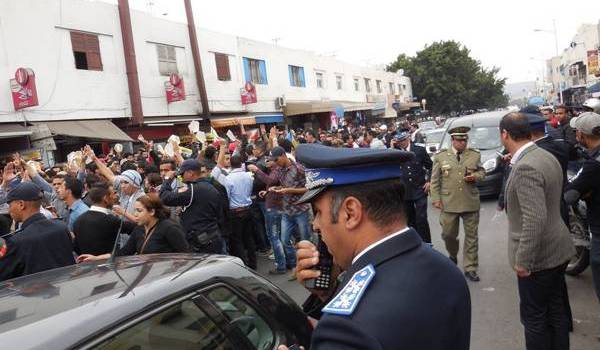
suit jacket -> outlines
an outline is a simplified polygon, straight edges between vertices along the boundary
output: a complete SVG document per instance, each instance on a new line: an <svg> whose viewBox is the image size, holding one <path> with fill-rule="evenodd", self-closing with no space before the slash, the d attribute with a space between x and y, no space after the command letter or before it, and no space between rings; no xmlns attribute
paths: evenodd
<svg viewBox="0 0 600 350"><path fill-rule="evenodd" d="M415 156L414 160L409 161L402 163L401 168L402 168L403 178L406 187L405 198L407 200L415 200L426 196L426 193L422 190L424 185L430 178L433 163L425 148L414 143L410 145L410 150Z"/></svg>
<svg viewBox="0 0 600 350"><path fill-rule="evenodd" d="M439 350L469 349L470 337L471 311L469 289L461 272L449 259L423 243L417 232L411 229L374 247L358 259L348 270L341 285L340 291L351 279L353 275L371 263L375 270L375 277L366 288L354 311L349 315L341 315L324 312L313 334L311 345L312 350L349 349L373 350L418 349Z"/></svg>
<svg viewBox="0 0 600 350"><path fill-rule="evenodd" d="M554 268L566 262L574 255L575 251L568 229L561 218L560 207L562 195L562 171L559 163L553 155L533 144L523 151L513 166L507 181L505 193L506 203L506 210L509 226L508 254L511 267L518 265L534 272Z"/></svg>
<svg viewBox="0 0 600 350"><path fill-rule="evenodd" d="M433 168L431 176L431 200L436 201L441 200L443 205L443 211L455 213L470 212L478 211L480 208L480 203L479 192L475 183L468 183L463 180L467 172L475 176L478 181L485 177L485 172L481 165L481 156L479 151L467 148L461 155L459 162L455 153L450 149L449 150L443 149L435 155L433 162Z"/></svg>

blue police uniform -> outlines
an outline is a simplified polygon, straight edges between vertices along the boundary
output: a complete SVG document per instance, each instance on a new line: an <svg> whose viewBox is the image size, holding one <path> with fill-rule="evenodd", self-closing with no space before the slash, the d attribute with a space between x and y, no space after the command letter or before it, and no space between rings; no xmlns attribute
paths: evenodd
<svg viewBox="0 0 600 350"><path fill-rule="evenodd" d="M424 190L425 183L430 181L432 167L433 163L425 147L415 143L411 143L406 151L411 152L415 155L414 160L402 163L402 178L406 186L405 197L408 225L414 228L425 242L431 243L431 237L427 214L427 194ZM401 141L410 138L410 133L406 131L402 131L393 137L395 141ZM399 148L398 143L395 148Z"/></svg>
<svg viewBox="0 0 600 350"><path fill-rule="evenodd" d="M75 264L71 239L66 225L58 220L49 220L39 213L33 215L23 222L19 231L0 237L0 281L14 278L46 270ZM41 199L41 190L35 184L28 182L23 182L8 193L7 203L16 200L33 201Z"/></svg>
<svg viewBox="0 0 600 350"><path fill-rule="evenodd" d="M380 240L357 256L346 272L338 290L322 309L323 314L313 334L311 349L422 349L469 349L471 313L469 289L462 274L452 262L423 242L415 230L407 228ZM331 186L350 185L401 177L400 163L415 159L413 154L397 150L339 149L313 145L300 145L295 156L306 168L308 190L300 201L309 201Z"/></svg>

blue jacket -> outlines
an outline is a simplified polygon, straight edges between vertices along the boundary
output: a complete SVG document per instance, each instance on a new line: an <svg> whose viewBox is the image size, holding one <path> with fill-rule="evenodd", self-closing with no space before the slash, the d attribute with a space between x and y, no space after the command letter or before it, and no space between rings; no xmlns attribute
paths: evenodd
<svg viewBox="0 0 600 350"><path fill-rule="evenodd" d="M313 333L311 350L331 349L392 350L398 349L433 350L468 350L470 342L471 310L469 289L465 280L458 268L446 257L424 244L415 230L411 229L378 245L361 256L348 270L341 284L342 288L352 279L354 274L371 264L375 270L375 275L364 291L354 311L349 315L334 314L325 312Z"/></svg>

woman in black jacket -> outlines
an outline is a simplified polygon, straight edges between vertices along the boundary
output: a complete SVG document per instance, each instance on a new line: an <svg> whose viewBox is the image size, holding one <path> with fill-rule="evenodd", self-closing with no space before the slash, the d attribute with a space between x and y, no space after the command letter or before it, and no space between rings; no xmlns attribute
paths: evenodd
<svg viewBox="0 0 600 350"><path fill-rule="evenodd" d="M132 232L126 244L116 252L116 256L121 256L141 254L189 252L189 247L182 227L177 223L169 219L170 212L162 203L157 194L149 194L139 198L134 205L136 221L138 225ZM94 255L86 254L82 254L77 258L77 262L80 262L105 259L109 258L111 254Z"/></svg>

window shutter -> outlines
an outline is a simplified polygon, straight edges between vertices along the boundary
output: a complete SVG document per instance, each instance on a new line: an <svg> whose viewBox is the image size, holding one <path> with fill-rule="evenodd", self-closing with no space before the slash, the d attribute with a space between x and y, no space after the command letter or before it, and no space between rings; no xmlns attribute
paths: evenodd
<svg viewBox="0 0 600 350"><path fill-rule="evenodd" d="M223 81L229 81L231 80L231 76L229 66L229 58L226 54L215 53L215 59L217 71L217 76L218 80Z"/></svg>
<svg viewBox="0 0 600 350"><path fill-rule="evenodd" d="M84 52L86 52L85 34L76 32L70 32L70 34L72 46L73 51Z"/></svg>
<svg viewBox="0 0 600 350"><path fill-rule="evenodd" d="M97 70L101 71L103 67L102 66L99 44L98 36L89 34L85 34L86 50L87 54L88 68L90 70Z"/></svg>
<svg viewBox="0 0 600 350"><path fill-rule="evenodd" d="M248 58L244 57L243 59L244 71L245 78L245 82L251 82L252 80L251 75L250 62Z"/></svg>
<svg viewBox="0 0 600 350"><path fill-rule="evenodd" d="M301 87L305 87L306 86L305 83L304 69L303 67L299 67L299 73L300 85Z"/></svg>
<svg viewBox="0 0 600 350"><path fill-rule="evenodd" d="M264 60L259 60L259 68L261 76L260 83L261 84L268 84L266 69L266 65Z"/></svg>

